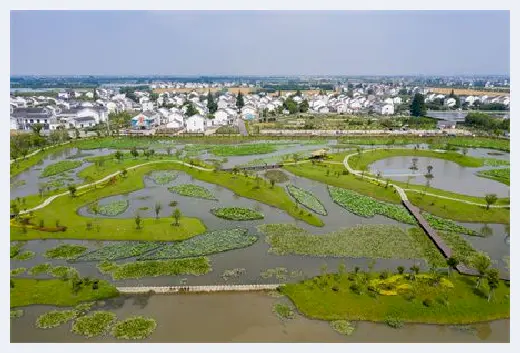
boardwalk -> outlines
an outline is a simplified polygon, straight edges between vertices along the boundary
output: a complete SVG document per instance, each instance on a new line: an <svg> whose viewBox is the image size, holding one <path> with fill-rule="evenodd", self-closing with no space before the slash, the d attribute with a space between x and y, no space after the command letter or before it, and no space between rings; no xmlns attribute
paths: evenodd
<svg viewBox="0 0 520 353"><path fill-rule="evenodd" d="M151 293L156 294L169 294L184 293L188 292L193 293L216 292L229 291L256 291L275 290L281 286L280 284L265 284L263 285L219 285L197 286L177 286L147 287L146 286L140 287L117 287L118 291L123 294L147 294Z"/></svg>

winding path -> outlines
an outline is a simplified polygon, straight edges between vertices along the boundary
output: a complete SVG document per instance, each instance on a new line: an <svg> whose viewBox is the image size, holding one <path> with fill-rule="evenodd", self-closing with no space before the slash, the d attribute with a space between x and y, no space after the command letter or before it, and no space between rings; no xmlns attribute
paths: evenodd
<svg viewBox="0 0 520 353"><path fill-rule="evenodd" d="M487 205L485 204L478 203L467 200L446 196L430 193L419 190L407 188L403 188L397 185L393 184L388 184L395 189L403 201L408 200L406 195L406 191L414 192L449 200L461 202L466 204L478 206L487 207ZM385 181L375 177L364 175L362 171L356 170L350 167L348 163L349 158L358 154L357 152L346 156L343 161L345 168L352 174L361 176L364 178L380 182L384 182ZM509 208L511 205L491 205L490 208ZM378 149L370 149L366 150L363 150L362 153L369 151L373 151Z"/></svg>
<svg viewBox="0 0 520 353"><path fill-rule="evenodd" d="M195 169L207 171L212 171L213 169L206 168L198 166L195 166L185 162L177 160L159 160L149 162L126 168L126 170L131 170L148 165L162 163L175 163L190 167ZM45 207L58 197L62 197L71 194L67 190L66 192L59 194L51 196L46 199L40 204L30 209L20 211L20 214L25 214ZM114 173L100 179L94 182L89 184L85 184L77 187L77 191L78 190L86 188L97 185L106 181L113 177L119 175L122 171L118 171Z"/></svg>

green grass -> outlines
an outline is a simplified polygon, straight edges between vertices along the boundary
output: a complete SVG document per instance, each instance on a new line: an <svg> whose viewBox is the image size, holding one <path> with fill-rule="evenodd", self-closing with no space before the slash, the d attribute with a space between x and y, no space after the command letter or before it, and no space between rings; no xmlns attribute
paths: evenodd
<svg viewBox="0 0 520 353"><path fill-rule="evenodd" d="M210 210L211 213L217 217L229 220L241 221L250 220L254 220L263 219L264 215L261 213L252 209L245 208L241 207L227 207L225 208L215 208Z"/></svg>
<svg viewBox="0 0 520 353"><path fill-rule="evenodd" d="M501 283L492 300L488 302L486 285L482 285L480 289L475 289L475 279L454 274L448 279L442 279L439 284L431 284L431 276L423 275L415 281L402 276L394 276L385 281L377 279L378 274L359 273L358 274L330 274L303 281L296 284L287 284L281 288L282 293L291 299L300 313L312 319L366 321L384 322L386 318L391 317L403 322L410 322L436 324L464 324L508 318L510 314L509 288ZM427 299L432 303L428 308L422 303Z"/></svg>
<svg viewBox="0 0 520 353"><path fill-rule="evenodd" d="M501 169L495 169L480 171L477 174L478 176L498 181L499 182L509 186L510 184L510 168L505 168Z"/></svg>
<svg viewBox="0 0 520 353"><path fill-rule="evenodd" d="M58 162L45 167L41 174L41 177L47 177L59 174L64 172L70 170L80 167L83 163L83 161L81 160L64 160L59 162Z"/></svg>
<svg viewBox="0 0 520 353"><path fill-rule="evenodd" d="M141 340L146 338L150 336L155 330L157 326L155 319L139 316L135 316L116 323L112 330L112 334L115 338L119 339L134 340Z"/></svg>
<svg viewBox="0 0 520 353"><path fill-rule="evenodd" d="M173 276L180 275L203 275L212 270L208 259L204 257L199 257L197 258L180 259L174 260L142 261L120 264L114 264L102 263L98 268L101 272L112 276L113 280L130 279L137 279L145 277Z"/></svg>
<svg viewBox="0 0 520 353"><path fill-rule="evenodd" d="M118 296L119 294L117 290L113 285L106 281L100 280L98 289L93 289L90 287L83 287L77 294L73 294L72 289L72 285L70 281L64 281L60 279L48 279L44 280L32 279L19 279L13 278L15 287L10 290L10 307L18 307L38 304L43 305L66 306L73 306L85 301L91 301L104 299Z"/></svg>
<svg viewBox="0 0 520 353"><path fill-rule="evenodd" d="M78 335L84 336L90 338L103 335L109 332L110 327L114 324L117 318L115 313L108 311L96 311L88 315L78 318L74 323L72 327L72 332Z"/></svg>
<svg viewBox="0 0 520 353"><path fill-rule="evenodd" d="M233 229L216 230L176 243L165 245L150 253L140 256L138 260L148 260L169 259L205 256L226 251L250 246L258 240L257 236L248 234L246 229L237 228Z"/></svg>
<svg viewBox="0 0 520 353"><path fill-rule="evenodd" d="M287 188L288 193L296 200L296 202L311 210L317 214L322 215L327 215L327 212L325 208L321 203L318 198L314 196L311 192L301 188L299 188L293 185L288 185Z"/></svg>
<svg viewBox="0 0 520 353"><path fill-rule="evenodd" d="M48 249L44 254L45 258L58 259L67 259L67 260L76 258L87 250L87 247L83 246L77 245L62 244L52 249Z"/></svg>
<svg viewBox="0 0 520 353"><path fill-rule="evenodd" d="M312 235L303 229L290 224L270 224L258 226L259 231L266 234L266 240L270 247L269 251L277 255L306 255L324 257L383 258L414 259L420 258L422 254L411 237L401 227L390 225L360 225L339 230L328 234Z"/></svg>
<svg viewBox="0 0 520 353"><path fill-rule="evenodd" d="M366 152L365 152L360 155L355 155L349 158L348 164L354 169L359 170L367 170L369 165L378 160L399 156L422 157L436 158L451 161L463 167L479 167L484 166L484 159L467 156L454 152L450 152L442 153L430 150L400 149L378 149Z"/></svg>

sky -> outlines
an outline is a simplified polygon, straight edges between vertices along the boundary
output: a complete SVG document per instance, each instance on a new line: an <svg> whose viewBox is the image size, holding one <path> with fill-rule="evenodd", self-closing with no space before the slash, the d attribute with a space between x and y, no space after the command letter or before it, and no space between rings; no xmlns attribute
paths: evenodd
<svg viewBox="0 0 520 353"><path fill-rule="evenodd" d="M11 11L10 42L11 75L420 75L462 75L509 74L510 19L507 11L206 11Z"/></svg>

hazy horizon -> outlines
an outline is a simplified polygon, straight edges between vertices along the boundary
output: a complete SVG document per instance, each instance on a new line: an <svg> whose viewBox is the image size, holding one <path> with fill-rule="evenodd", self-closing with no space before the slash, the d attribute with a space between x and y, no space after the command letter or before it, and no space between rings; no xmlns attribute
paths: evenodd
<svg viewBox="0 0 520 353"><path fill-rule="evenodd" d="M509 75L509 25L509 11L58 11L11 11L11 76L185 76L490 76Z"/></svg>

